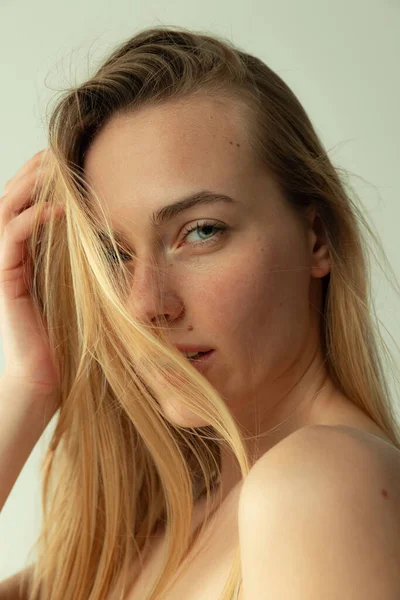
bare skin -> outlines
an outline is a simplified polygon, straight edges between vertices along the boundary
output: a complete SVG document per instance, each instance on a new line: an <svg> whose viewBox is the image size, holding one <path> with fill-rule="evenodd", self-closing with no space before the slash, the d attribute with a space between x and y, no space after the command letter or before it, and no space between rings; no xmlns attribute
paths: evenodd
<svg viewBox="0 0 400 600"><path fill-rule="evenodd" d="M240 118L240 106L236 101L225 103L201 97L142 109L130 115L113 119L97 136L86 157L85 173L110 213L114 227L123 233L140 260L135 264L130 301L131 310L137 318L152 322L162 313L170 320L172 344L202 344L215 349L213 364L205 375L225 400L245 435L253 464L272 447L300 428L314 424L347 425L387 440L383 431L335 387L327 372L320 345L322 298L322 280L330 271L329 249L321 222L314 210L310 211L307 227L287 203L272 174L256 163ZM182 579L170 591L164 599L217 598L228 575L237 541L237 505L242 481L235 457L226 451L222 455L221 495L204 553L198 557ZM164 225L156 239L149 224L149 215L162 207L198 190L210 190L229 195L235 202L193 207ZM163 533L149 552L147 565L126 600L145 598L162 556ZM200 427L208 424L186 408L170 400L159 399L165 415L173 423L189 427ZM224 234L201 237L205 220L228 227ZM204 502L200 501L194 509L193 528L203 519ZM163 302L154 292L154 282L164 287ZM197 223L200 227L183 240L183 231Z"/></svg>
<svg viewBox="0 0 400 600"><path fill-rule="evenodd" d="M229 574L236 549L239 543L238 530L238 507L243 481L237 481L230 489L222 503L218 505L202 536L198 540L177 574L175 580L162 600L202 600L206 598L214 599L219 598ZM390 481L396 481L400 472L400 454L383 431L357 407L343 396L336 396L334 406L319 415L319 420L309 424L348 427L358 435L362 436L375 455L381 454L383 460L393 469L393 465L398 465ZM138 578L130 588L125 600L138 600L147 596L160 570L165 551L165 530L159 529L145 556L145 565ZM205 510L205 503L204 499L196 504L193 513L192 532L203 521ZM397 494L400 500L400 485L396 485ZM132 569L132 578L136 577L137 570ZM388 445L378 444L379 440L384 440ZM237 600L243 600L242 589Z"/></svg>

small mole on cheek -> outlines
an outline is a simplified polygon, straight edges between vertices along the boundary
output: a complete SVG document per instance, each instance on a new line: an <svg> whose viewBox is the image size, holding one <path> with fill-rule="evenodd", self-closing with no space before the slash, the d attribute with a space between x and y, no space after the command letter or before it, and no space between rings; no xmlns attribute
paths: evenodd
<svg viewBox="0 0 400 600"><path fill-rule="evenodd" d="M382 488L381 492L383 496L387 498L388 497L388 493L387 490L383 489Z"/></svg>
<svg viewBox="0 0 400 600"><path fill-rule="evenodd" d="M240 143L236 143L236 146L239 147L240 147ZM232 141L229 142L232 146L233 142Z"/></svg>

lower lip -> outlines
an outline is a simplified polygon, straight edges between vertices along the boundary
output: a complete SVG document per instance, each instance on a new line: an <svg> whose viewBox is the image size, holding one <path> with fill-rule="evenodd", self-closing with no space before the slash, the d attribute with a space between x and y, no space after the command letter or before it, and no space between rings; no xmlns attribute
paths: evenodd
<svg viewBox="0 0 400 600"><path fill-rule="evenodd" d="M191 364L200 372L203 373L210 367L215 351L211 350L203 354L198 358L194 360L190 360Z"/></svg>

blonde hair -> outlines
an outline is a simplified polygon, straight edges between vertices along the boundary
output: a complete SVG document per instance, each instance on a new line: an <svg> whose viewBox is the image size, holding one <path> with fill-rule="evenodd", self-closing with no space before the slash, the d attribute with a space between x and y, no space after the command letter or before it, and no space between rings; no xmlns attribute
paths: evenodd
<svg viewBox="0 0 400 600"><path fill-rule="evenodd" d="M92 141L110 119L147 106L204 95L223 100L235 99L247 131L255 160L273 173L290 205L302 216L308 207L315 206L326 231L332 262L330 274L323 279L324 296L321 317L321 342L328 372L340 390L371 417L400 449L400 432L382 361L383 354L390 360L390 353L379 328L370 293L370 264L363 230L379 243L353 199L339 169L333 166L300 102L281 78L260 60L219 37L176 27L146 28L117 47L88 81L67 90L54 109L49 124L48 172L40 188L35 188L35 200L40 206L61 204L66 216L43 225L38 220L29 244L34 266L32 292L45 321L56 366L59 371L61 403L55 429L43 463L43 526L34 548L37 554L29 584L29 600L96 600L109 596L123 600L133 561L140 561L145 544L160 523L166 523L167 560L148 600L160 599L207 522L208 510L201 529L190 535L193 500L205 494L207 502L218 485L222 445L234 452L244 478L250 470L251 462L241 430L218 392L167 340L165 319L151 327L134 319L126 304L131 278L119 255L120 249L100 200L84 177L84 157ZM175 398L211 425L198 428L186 428L171 424L164 416L156 397ZM220 600L231 599L240 586L239 548ZM105 252L105 240L115 259Z"/></svg>

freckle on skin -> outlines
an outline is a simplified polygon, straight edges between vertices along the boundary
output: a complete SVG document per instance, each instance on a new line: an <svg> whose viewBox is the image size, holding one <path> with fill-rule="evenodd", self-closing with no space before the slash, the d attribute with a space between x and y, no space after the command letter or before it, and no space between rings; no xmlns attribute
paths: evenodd
<svg viewBox="0 0 400 600"><path fill-rule="evenodd" d="M381 492L383 496L387 498L388 497L388 493L387 490L383 489L382 488Z"/></svg>

